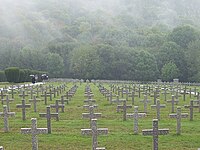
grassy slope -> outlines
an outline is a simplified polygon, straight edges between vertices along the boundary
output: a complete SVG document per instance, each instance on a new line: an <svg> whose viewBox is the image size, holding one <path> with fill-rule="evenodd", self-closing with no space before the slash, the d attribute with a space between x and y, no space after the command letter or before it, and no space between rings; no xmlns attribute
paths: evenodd
<svg viewBox="0 0 200 150"><path fill-rule="evenodd" d="M116 113L116 104L110 104L99 92L97 86L91 85L92 90L95 95L95 98L99 107L94 111L102 114L102 118L98 119L97 123L99 128L105 127L109 129L109 133L108 136L99 136L98 139L100 147L106 147L106 149L117 150L128 150L132 149L137 150L148 150L152 148L152 136L142 136L141 131L143 129L147 129L152 128L152 119L156 117L156 111L148 106L149 112L148 116L139 120L139 135L133 135L133 120L129 119L126 121L122 121L122 113ZM82 113L87 111L82 108L84 97L84 91L85 83L78 88L77 92L72 100L65 108L65 113L60 113L60 121L52 120L52 134L42 135L38 135L39 143L39 149L46 150L80 150L78 149L85 150L91 149L91 137L83 136L81 134L81 128L89 128L89 119L82 119ZM161 109L161 120L159 123L159 128L170 128L170 134L165 136L159 136L159 149L166 150L172 149L173 150L196 150L200 145L200 114L196 109L194 115L194 121L189 121L189 119L182 119L182 135L176 136L176 119L169 119L168 115L170 112L170 104L167 104L168 108ZM16 109L16 104L20 103L21 99L16 96L15 101L11 103L11 111L16 113L15 118L9 118L10 132L5 134L3 131L3 118L0 119L0 144L7 150L24 150L31 149L31 136L22 134L20 132L20 128L24 127L31 128L31 118L36 117L38 120L38 127L41 128L46 127L46 119L42 118L39 118L39 112L46 112L46 108L43 101L38 104L38 113L33 113L33 106L31 109L27 109L27 120L22 122L21 109ZM187 100L185 103L180 97L180 105L189 104L189 98L187 95ZM138 97L135 104L139 106L139 111L143 110L142 104L138 102ZM61 97L56 97L52 102L48 101L48 104L53 104L56 98L57 99ZM187 109L182 108L182 112L188 112ZM165 103L162 96L161 99L161 104ZM129 113L133 112L133 108L128 110ZM127 104L131 104L130 99ZM1 105L0 112L3 110ZM67 85L70 87L73 85ZM50 110L53 112L56 110Z"/></svg>

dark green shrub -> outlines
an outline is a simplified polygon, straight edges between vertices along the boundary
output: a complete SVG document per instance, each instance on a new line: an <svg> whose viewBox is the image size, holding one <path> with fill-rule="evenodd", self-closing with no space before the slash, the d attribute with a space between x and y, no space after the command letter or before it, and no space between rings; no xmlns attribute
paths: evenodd
<svg viewBox="0 0 200 150"><path fill-rule="evenodd" d="M30 69L23 69L25 73L25 77L24 82L31 82L31 77L30 76L32 73Z"/></svg>
<svg viewBox="0 0 200 150"><path fill-rule="evenodd" d="M24 69L20 69L20 73L19 82L20 83L27 81L24 79L26 79L26 75Z"/></svg>
<svg viewBox="0 0 200 150"><path fill-rule="evenodd" d="M10 67L5 69L5 74L8 82L12 82L16 83L19 82L20 73L20 69L17 67Z"/></svg>
<svg viewBox="0 0 200 150"><path fill-rule="evenodd" d="M6 82L7 80L5 74L5 72L4 71L0 71L0 82Z"/></svg>

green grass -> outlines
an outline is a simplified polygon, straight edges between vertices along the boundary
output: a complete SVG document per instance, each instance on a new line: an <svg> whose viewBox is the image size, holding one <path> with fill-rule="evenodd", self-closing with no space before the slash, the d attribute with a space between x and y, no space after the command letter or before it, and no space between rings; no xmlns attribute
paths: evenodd
<svg viewBox="0 0 200 150"><path fill-rule="evenodd" d="M109 132L108 136L98 136L98 143L99 147L106 147L106 149L115 150L148 150L152 149L152 136L143 136L141 132L144 129L148 129L152 128L152 119L157 117L155 109L151 109L150 106L153 102L153 98L151 97L152 102L148 105L148 117L139 119L139 135L133 135L133 119L128 119L127 121L123 121L122 116L122 112L118 113L116 111L116 104L110 104L103 95L99 93L97 86L91 84L91 89L95 95L94 100L95 98L99 107L94 111L102 114L102 118L98 118L97 124L99 128L108 128ZM46 150L87 150L91 149L91 142L92 140L90 136L81 136L81 128L89 128L89 119L82 119L82 113L87 112L88 111L82 108L84 97L84 89L86 84L79 85L77 92L68 105L65 105L65 113L59 113L60 121L56 121L52 118L52 134L38 135L39 145L39 149ZM167 108L161 109L161 121L159 121L159 128L169 128L170 131L169 135L159 136L159 149L164 150L196 150L200 145L200 114L196 108L194 112L194 121L189 121L190 118L182 119L182 135L176 135L176 119L171 119L168 117L171 108L170 104L165 102L163 96L160 97L161 104L166 104ZM22 121L22 116L21 109L17 109L16 104L21 104L21 99L15 94L15 100L10 105L11 111L16 112L16 116L13 118L9 118L9 124L10 130L8 133L4 133L3 128L4 126L3 121L3 117L0 118L0 145L4 146L5 150L27 150L31 149L31 135L25 135L20 133L20 128L31 128L31 118L37 118L38 128L42 128L46 127L46 118L39 118L39 112L42 113L47 111L43 101L38 103L38 112L34 114L33 106L29 109L27 111L26 121ZM143 111L143 105L138 101L143 99L143 95L141 98L136 98L135 105L139 106L139 111ZM184 103L181 96L179 106L183 106L185 104L189 104L190 99L187 94L187 99ZM60 99L60 95L51 101L48 100L48 104L54 104L56 99ZM182 112L189 112L189 110L182 107ZM56 86L62 83L47 83ZM133 112L133 108L128 110L128 114ZM72 85L73 84L68 84L67 91ZM0 112L4 111L2 105L0 108ZM167 99L171 99L170 93ZM56 112L52 108L50 112ZM130 97L128 103L131 104ZM29 103L27 98L26 103ZM105 86L109 89L108 85ZM5 86L2 83L1 86Z"/></svg>

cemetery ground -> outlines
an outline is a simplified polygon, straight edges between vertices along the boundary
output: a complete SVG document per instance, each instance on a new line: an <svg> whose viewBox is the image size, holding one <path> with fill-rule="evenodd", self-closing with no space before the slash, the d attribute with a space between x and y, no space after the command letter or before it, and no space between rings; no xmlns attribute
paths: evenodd
<svg viewBox="0 0 200 150"><path fill-rule="evenodd" d="M152 129L152 120L156 118L156 110L151 108L154 102L153 97L148 96L148 98L151 102L147 105L147 116L143 118L139 118L138 124L139 132L136 136L133 131L133 118L129 118L125 121L123 121L123 112L116 112L117 104L115 103L110 103L99 91L97 84L90 83L90 87L94 95L94 98L98 107L93 111L96 113L101 113L102 117L97 119L97 128L108 128L108 135L102 135L98 136L98 147L104 147L109 150L148 150L152 149L152 136L142 136L142 129ZM69 104L65 104L64 112L59 111L59 121L53 118L51 120L51 125L52 129L51 134L42 134L38 135L38 147L42 150L88 150L92 148L92 140L91 136L85 136L81 135L81 129L90 128L90 123L89 119L82 118L82 113L86 113L89 111L83 108L85 98L84 94L86 83L77 83L78 88L76 93L69 102ZM37 118L37 128L47 128L47 123L46 118L39 117L39 113L46 113L46 106L56 103L54 102L62 96L67 91L73 86L73 83L66 83L67 87L65 91L51 101L48 98L47 105L45 105L43 100L37 103L37 112L34 112L33 103L29 101L30 95L25 98L27 104L31 104L31 108L26 108L26 120L22 121L22 111L20 108L16 108L16 104L21 104L22 98L15 94L14 101L10 103L10 112L15 112L15 117L9 117L9 132L4 132L4 120L2 116L0 116L0 146L3 146L7 150L27 150L31 149L31 135L27 134L21 134L21 128L31 128L31 118ZM198 108L194 108L194 116L193 121L190 121L189 117L181 119L181 135L176 135L176 119L169 118L169 114L171 114L171 104L166 102L164 99L164 95L160 94L160 104L165 104L167 107L161 109L160 121L158 123L158 129L169 128L169 135L159 135L158 145L160 150L197 150L200 146L200 115ZM198 99L193 96L190 99L189 95L186 95L186 101L183 100L183 96L179 97L179 101L178 105L175 105L175 114L176 112L176 107L181 106L182 113L189 113L189 109L182 106L189 105L191 99ZM144 108L143 103L138 101L145 99L144 98L142 93L140 98L135 97L135 104L132 108L127 109L127 113L134 113L134 106L139 106L138 108L139 112L143 112ZM47 83L43 86L53 85L55 87L64 83ZM131 105L131 100L130 96L126 104ZM171 94L167 94L167 100L171 100ZM103 84L106 88L110 90L109 84ZM3 106L1 103L0 112L3 112ZM51 113L55 113L55 109L51 109ZM43 97L39 96L38 99L44 99ZM0 87L5 87L2 83ZM121 95L119 99L122 99Z"/></svg>

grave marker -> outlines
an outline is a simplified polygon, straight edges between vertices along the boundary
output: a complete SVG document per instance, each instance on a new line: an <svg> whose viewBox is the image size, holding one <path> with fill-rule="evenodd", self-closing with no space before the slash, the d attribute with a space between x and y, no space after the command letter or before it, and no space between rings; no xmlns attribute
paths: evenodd
<svg viewBox="0 0 200 150"><path fill-rule="evenodd" d="M101 113L94 113L94 106L90 106L89 109L89 113L82 113L82 117L85 118L89 118L89 120L90 118L90 124L92 128L92 123L91 125L92 121L91 120L94 119L100 118L101 117Z"/></svg>
<svg viewBox="0 0 200 150"><path fill-rule="evenodd" d="M174 106L176 102L176 104L180 101L176 100L175 101L175 97L176 96L172 95L172 100L167 100L168 103L171 103L172 107L171 108L171 112L174 113Z"/></svg>
<svg viewBox="0 0 200 150"><path fill-rule="evenodd" d="M160 110L161 108L165 108L167 106L164 104L160 104L160 100L157 100L157 101L156 105L151 105L151 108L156 108L157 114L157 119L160 120Z"/></svg>
<svg viewBox="0 0 200 150"><path fill-rule="evenodd" d="M25 91L23 89L22 94L19 94L19 97L22 97L22 99L25 99L26 96L27 98L28 94L25 94Z"/></svg>
<svg viewBox="0 0 200 150"><path fill-rule="evenodd" d="M16 107L18 108L22 108L22 119L25 120L26 120L26 108L30 108L32 106L29 104L25 104L25 100L22 100L22 104L17 104Z"/></svg>
<svg viewBox="0 0 200 150"><path fill-rule="evenodd" d="M13 99L9 99L9 97L10 96L6 95L6 99L2 99L2 104L4 104L4 100L6 102L8 113L10 110L10 102L11 102L15 101Z"/></svg>
<svg viewBox="0 0 200 150"><path fill-rule="evenodd" d="M44 94L43 94L40 96L45 98L44 99L45 105L47 105L47 97L50 97L49 93L48 95L46 91L45 90Z"/></svg>
<svg viewBox="0 0 200 150"><path fill-rule="evenodd" d="M194 120L193 119L193 108L199 108L199 106L194 106L193 104L193 100L191 100L190 103L190 105L185 105L184 108L189 108L190 110L190 121Z"/></svg>
<svg viewBox="0 0 200 150"><path fill-rule="evenodd" d="M127 114L127 117L130 118L134 118L134 127L133 128L134 134L138 134L138 119L146 116L146 113L138 113L138 106L134 106L134 113L132 114Z"/></svg>
<svg viewBox="0 0 200 150"><path fill-rule="evenodd" d="M38 150L38 142L37 135L40 134L46 134L47 132L47 128L37 128L37 119L35 118L33 118L31 119L32 123L32 127L30 128L21 128L21 133L24 134L32 134L32 150Z"/></svg>
<svg viewBox="0 0 200 150"><path fill-rule="evenodd" d="M140 102L144 103L144 113L147 113L147 104L151 102L151 101L147 99L149 97L146 95L144 95L144 100L140 101Z"/></svg>
<svg viewBox="0 0 200 150"><path fill-rule="evenodd" d="M169 117L172 118L176 118L177 120L177 134L180 135L181 133L181 118L187 118L188 117L188 113L181 113L181 107L177 107L177 113L175 114L170 114Z"/></svg>
<svg viewBox="0 0 200 150"><path fill-rule="evenodd" d="M158 119L153 119L153 129L148 129L142 130L143 135L145 136L152 135L153 137L153 150L158 150L158 135L167 135L169 133L169 129L158 129Z"/></svg>
<svg viewBox="0 0 200 150"><path fill-rule="evenodd" d="M7 95L5 94L3 94L5 93L1 90L1 99L5 99L3 98Z"/></svg>
<svg viewBox="0 0 200 150"><path fill-rule="evenodd" d="M36 99L36 96L33 96L33 99L30 99L29 102L33 102L34 106L34 112L37 112L37 102L38 102L42 101L40 99Z"/></svg>
<svg viewBox="0 0 200 150"><path fill-rule="evenodd" d="M5 111L1 112L0 111L0 116L4 116L4 132L8 132L9 131L9 127L8 118L10 115L11 117L15 116L15 112L8 112L6 104L5 106L4 104L3 109Z"/></svg>
<svg viewBox="0 0 200 150"><path fill-rule="evenodd" d="M123 109L123 121L126 121L126 113L128 108L132 108L132 106L131 105L127 105L126 102L126 100L124 100L123 103L123 105L119 105L117 106L117 110L122 109Z"/></svg>
<svg viewBox="0 0 200 150"><path fill-rule="evenodd" d="M59 104L57 99L56 102L57 103L50 105L51 108L55 108L56 109L56 113L59 113L59 108L62 108L62 111L64 106L63 104ZM59 118L57 116L56 120L59 121Z"/></svg>
<svg viewBox="0 0 200 150"><path fill-rule="evenodd" d="M50 110L50 106L48 106L46 107L47 111L46 113L39 113L39 116L47 119L47 125L48 133L51 134L51 119L52 117L56 117L57 118L58 117L58 113L51 113Z"/></svg>
<svg viewBox="0 0 200 150"><path fill-rule="evenodd" d="M92 150L102 149L103 148L98 148L98 145L97 136L102 134L107 135L108 133L108 128L97 128L97 119L93 119L91 120L92 122L92 128L90 129L81 129L82 135L92 135ZM105 149L104 147L103 149Z"/></svg>

